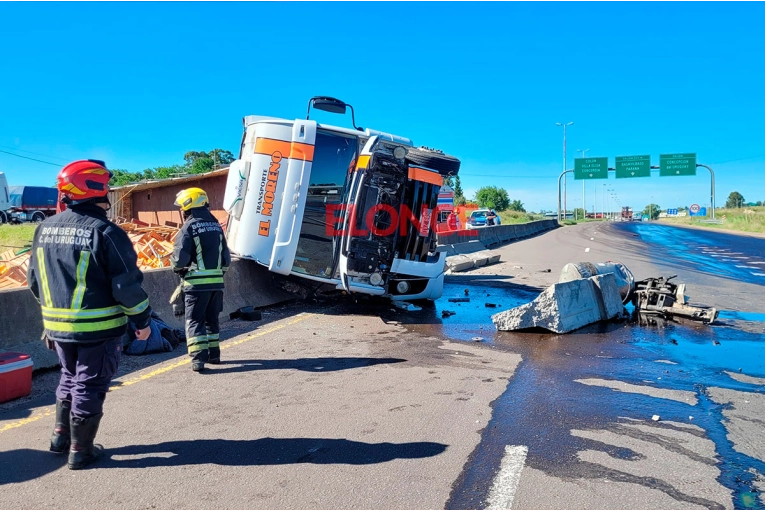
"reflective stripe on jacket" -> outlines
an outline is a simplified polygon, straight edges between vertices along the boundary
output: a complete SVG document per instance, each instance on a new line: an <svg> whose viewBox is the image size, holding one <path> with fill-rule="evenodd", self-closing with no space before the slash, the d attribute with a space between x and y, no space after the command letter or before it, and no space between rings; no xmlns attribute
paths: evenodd
<svg viewBox="0 0 765 510"><path fill-rule="evenodd" d="M216 218L212 215L207 207L193 208L175 239L174 250L171 260L173 270L179 273L185 271L183 287L184 291L204 291L221 290L225 287L223 277L231 262L230 254L223 230Z"/></svg>
<svg viewBox="0 0 765 510"><path fill-rule="evenodd" d="M48 218L36 228L28 273L28 286L41 304L45 333L50 339L63 342L95 342L123 335L129 319L140 329L148 326L151 311L147 295L141 286L143 276L136 266L136 254L126 232L107 219L105 210L94 204L82 204Z"/></svg>

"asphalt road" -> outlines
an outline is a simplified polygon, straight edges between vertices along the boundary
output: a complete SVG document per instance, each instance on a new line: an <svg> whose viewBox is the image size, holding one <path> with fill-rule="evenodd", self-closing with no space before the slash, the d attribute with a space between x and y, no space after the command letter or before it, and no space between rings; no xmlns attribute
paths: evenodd
<svg viewBox="0 0 765 510"><path fill-rule="evenodd" d="M621 508L753 508L763 506L763 433L765 366L761 353L765 309L761 303L765 278L753 274L765 259L764 240L635 223L568 227L501 248L503 263L449 278L445 296L431 309L413 310L349 303L303 303L271 311L262 323L227 322L222 365L193 375L187 358L180 352L128 360L108 397L99 438L110 455L96 469L74 472L65 469L65 460L46 451L52 421L51 374L35 377L36 395L0 409L0 508L512 508L516 509ZM692 303L723 309L718 326L668 323L656 328L627 322L593 325L566 336L538 332L496 333L490 314L528 301L554 280L565 262L621 260L640 278L670 274L687 283ZM463 297L467 288L470 303L449 303L448 297ZM457 313L442 320L444 308Z"/></svg>

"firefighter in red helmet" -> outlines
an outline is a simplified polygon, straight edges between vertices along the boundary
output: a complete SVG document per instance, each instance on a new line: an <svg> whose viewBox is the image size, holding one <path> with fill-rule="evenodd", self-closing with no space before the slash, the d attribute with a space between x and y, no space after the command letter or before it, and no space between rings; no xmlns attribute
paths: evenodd
<svg viewBox="0 0 765 510"><path fill-rule="evenodd" d="M136 264L137 257L127 234L118 226L108 220L106 212L109 208L108 185L111 174L104 162L96 160L80 160L66 165L57 176L57 187L67 210L43 220L35 231L28 273L28 285L42 307L44 337L48 345L56 350L61 366L61 376L56 392L56 419L49 450L58 453L69 453L68 468L81 469L101 457L103 448L94 441L103 412L103 403L112 378L116 373L120 359L123 337L129 320L136 328L139 341L148 338L151 311L146 293L141 286L143 277Z"/></svg>

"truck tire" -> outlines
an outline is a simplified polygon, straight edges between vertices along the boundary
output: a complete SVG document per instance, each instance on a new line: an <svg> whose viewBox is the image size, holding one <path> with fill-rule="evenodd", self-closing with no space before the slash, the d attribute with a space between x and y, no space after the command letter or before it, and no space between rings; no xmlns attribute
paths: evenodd
<svg viewBox="0 0 765 510"><path fill-rule="evenodd" d="M46 217L44 213L40 211L36 211L32 216L31 221L37 223L44 221Z"/></svg>
<svg viewBox="0 0 765 510"><path fill-rule="evenodd" d="M4 224L8 222L8 218L5 212L4 211L0 211L0 224Z"/></svg>
<svg viewBox="0 0 765 510"><path fill-rule="evenodd" d="M452 176L457 175L460 167L460 160L452 156L446 155L442 151L425 147L418 148L409 148L406 157L407 162L416 165L422 166L437 171L444 176Z"/></svg>

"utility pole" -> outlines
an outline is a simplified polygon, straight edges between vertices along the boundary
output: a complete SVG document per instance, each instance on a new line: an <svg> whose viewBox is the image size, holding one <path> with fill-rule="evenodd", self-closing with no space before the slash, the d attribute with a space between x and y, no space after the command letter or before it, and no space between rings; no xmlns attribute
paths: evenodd
<svg viewBox="0 0 765 510"><path fill-rule="evenodd" d="M586 182L583 178L582 183L582 208L584 212L583 219L583 220L586 219L586 213L585 192L585 182ZM589 151L591 149L587 149L581 150L582 149L577 149L578 152L581 152L582 156L580 157L584 158L585 157L585 153Z"/></svg>
<svg viewBox="0 0 765 510"><path fill-rule="evenodd" d="M564 182L563 201L564 219L567 214L567 177L565 174L567 170L566 143L566 130L567 126L575 124L573 121L566 123L556 123L556 125L563 127L563 164Z"/></svg>

